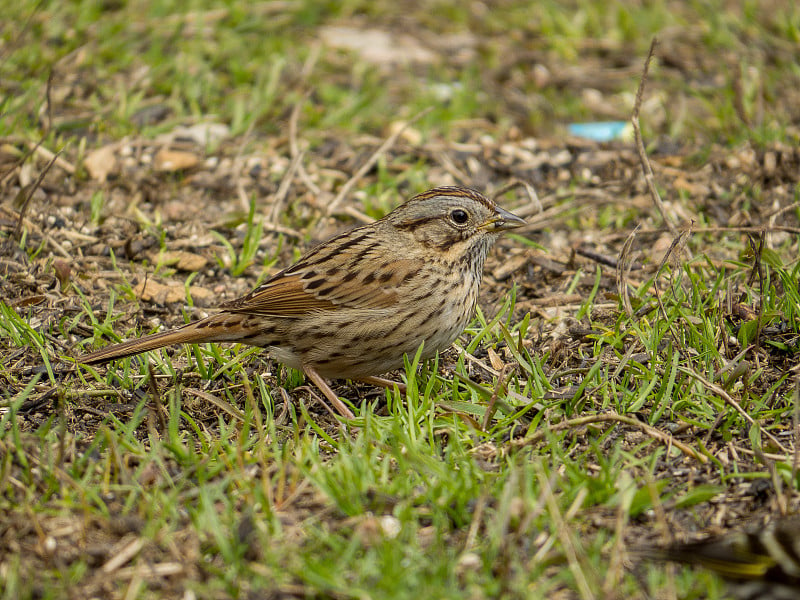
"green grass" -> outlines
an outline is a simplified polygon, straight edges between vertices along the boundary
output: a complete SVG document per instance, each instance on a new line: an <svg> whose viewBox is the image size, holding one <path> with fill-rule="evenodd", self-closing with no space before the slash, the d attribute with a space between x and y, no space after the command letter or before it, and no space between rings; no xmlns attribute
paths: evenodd
<svg viewBox="0 0 800 600"><path fill-rule="evenodd" d="M614 269L569 255L574 241L592 240L614 257L634 225L661 226L624 183L638 176L638 164L622 148L613 169L551 164L540 155L574 147L560 136L569 121L626 118L651 36L667 35L668 60L654 66L643 114L645 133L656 155L665 139L684 153L680 175L711 171L706 195L671 190L668 169L657 171L666 199L706 228L742 222L798 200L790 158L770 177L738 158L753 148L758 158L796 143L798 8L760 11L756 2L618 4L539 2L473 3L299 2L234 6L154 1L129 3L20 3L8 7L0 34L0 156L24 156L38 140L76 166L74 177L54 169L32 204L21 240L13 239L14 213L2 213L3 272L0 326L0 598L135 597L249 598L254 597L465 598L644 597L723 598L722 584L707 573L622 562L625 546L656 539L666 528L703 529L725 505L738 517L743 485L764 480L768 502L745 495L762 515L781 499L797 507L790 429L798 407L795 368L800 347L800 301L796 230L781 234L763 248L739 232L698 232L686 238L693 257L676 255L660 268L645 236L626 282L632 313L625 312ZM300 375L243 346L202 345L115 362L112 368L65 369L75 356L103 344L179 323L198 307L189 294L189 282L220 292L240 275L253 286L275 266L287 266L313 239L354 223L325 218L325 203L390 133L390 125L425 111L407 140L381 158L346 200L368 217L382 217L397 201L452 176L448 165L495 190L515 175L536 182L550 220L532 237L512 236L494 256L493 268L522 248L537 258L553 239L564 272L541 272L532 261L497 285L455 347L436 362L406 365L407 394L350 385L337 388L358 415L354 423L339 427L315 403ZM223 166L161 176L141 162L104 183L92 181L81 163L89 150L126 139L135 153L175 127L202 121L225 123L231 137L200 150ZM408 22L435 38L468 33L477 40L465 60L452 48L431 64L379 67L343 50L325 48L314 58L320 26L352 24L395 31ZM297 229L301 237L274 238L263 227L282 176L274 157L288 163L288 116L299 103L299 146L319 196L295 180L276 225ZM217 235L194 238L211 265L198 274L179 273L157 258L186 235L185 223L166 217L169 202L198 188L191 224ZM186 313L137 300L134 289L144 276L186 282ZM269 176L246 180L250 211L242 212L231 162L256 157ZM75 244L66 288L53 285L54 242ZM127 257L125 241L154 240L153 253ZM513 146L544 162L541 170L510 154ZM555 292L569 298L553 309L536 301ZM15 181L2 188L4 207L18 194ZM601 88L602 106L587 101L586 88ZM35 154L25 162L35 179L43 165ZM796 207L779 218L795 227L800 212ZM510 192L502 204L524 204L524 195ZM47 217L65 214L67 225L48 225ZM549 76L536 80L534 65L547 65Z"/></svg>
<svg viewBox="0 0 800 600"><path fill-rule="evenodd" d="M434 109L422 122L424 130L448 134L450 123L488 111L508 126L519 109L518 100L525 97L527 125L539 133L551 133L554 123L602 118L554 79L537 88L526 74L529 62L509 60L519 53L538 52L563 66L591 64L596 54L583 48L587 39L600 39L636 58L644 55L651 38L668 27L685 27L707 50L741 57L721 71L712 58L698 65L686 64L690 76L656 67L651 95L665 84L669 94L687 95L687 102L662 102L670 117L666 125L676 135L709 139L750 140L797 139L779 87L800 74L789 50L799 35L800 17L796 8L759 12L751 2L742 11L719 1L714 11L703 5L656 2L645 7L621 5L610 11L604 4L587 2L568 8L552 1L536 4L508 2L481 15L454 3L441 3L432 12L391 2L320 3L303 0L278 7L221 7L215 3L195 2L185 6L154 0L143 3L119 3L105 10L95 3L26 3L14 5L6 20L28 26L4 29L7 98L0 123L2 136L37 131L28 108L45 106L45 81L52 70L55 95L72 90L58 105L65 110L47 133L49 144L58 146L83 133L113 139L135 132L154 135L187 118L204 120L211 114L229 124L235 136L252 129L275 136L280 116L302 98L308 88L315 90L315 107L305 112L303 126L313 132L312 140L327 131L370 132L386 127L386 114L407 118L424 108ZM296 77L311 54L316 28L358 13L375 13L375 28L385 27L401 15L417 20L427 32L459 33L466 29L491 41L477 48L477 59L463 66L433 63L421 79L411 68L399 67L400 79L362 61L351 69L339 50L323 51L305 78ZM615 84L588 81L589 86L603 85L612 94L630 94L641 60L625 60L632 73ZM155 105L163 106L171 115L159 124L139 126L136 115ZM497 76L523 78L522 95L512 102ZM755 52L749 41L767 35L770 43L765 52ZM630 115L630 100L614 103L621 119ZM437 100L435 86L445 86L453 93L447 101ZM64 81L63 76L74 69L81 75L78 81ZM749 124L736 112L737 95ZM674 49L680 59L689 46ZM724 80L708 83L716 72Z"/></svg>
<svg viewBox="0 0 800 600"><path fill-rule="evenodd" d="M671 422L689 422L706 431L727 408L690 376L697 371L711 380L721 365L714 343L720 307L709 306L706 281L721 283L744 276L747 270L720 271L714 279L702 263L686 267L683 282L661 295L668 321L632 321L621 315L615 327L585 347L590 366L574 374L544 376L540 369L547 356L534 356L518 341L519 326L504 313L467 331L471 351L490 347L513 354L517 367L508 384L507 402L521 409L531 402L544 402L526 431L523 415L497 413L489 428L481 431L465 413L480 421L497 380L480 387L449 380L412 362L406 370L409 394L387 393L387 414L376 414L374 403L363 404L351 435L334 435L319 428L301 404L281 426L275 423L273 392L227 349L213 357L215 392L221 402L239 403L238 419L223 412L209 419L210 406L185 404L191 382L167 384L176 375L169 361L155 363L164 393L160 427L151 403L142 400L124 421L110 415L92 437L70 432L63 410L30 433L18 430L15 412L32 391L29 387L8 402L2 425L4 459L2 505L10 523L32 512L45 520L61 515L71 522L130 520L144 546L132 564L178 562L197 573L182 583L203 597L236 597L294 585L324 595L414 597L432 590L441 598L472 593L546 598L560 587L603 593L614 531L595 537L579 536L590 514L607 511L632 521L658 503L674 510L690 508L722 492L729 478L770 476L713 461L709 465L723 485L698 486L660 478L666 447L647 438L632 445L616 440L615 428L599 426L577 436L572 428L544 435L540 444L523 445L525 438L572 416L610 408L621 414L649 413L648 421L661 429ZM80 562L39 572L37 579L20 567L5 584L5 595L56 597L84 585L86 564ZM748 389L740 399L755 419L781 424L795 409L791 387L782 377L771 390ZM148 373L120 366L86 388L120 385L123 390L149 389L135 380ZM544 391L571 379L585 390L574 400L542 401ZM733 411L716 426L723 437L739 439L746 423ZM613 587L632 597L639 593L636 581L626 574ZM621 373L619 360L633 349L648 355L646 364L629 359ZM792 486L790 457L776 465L785 485ZM776 311L796 308L796 297L776 297ZM187 542L189 556L175 556L170 539ZM7 329L33 338L22 322L11 322ZM469 402L474 412L454 412L449 406ZM618 360L602 359L604 348L612 349ZM113 586L121 594L128 583L118 579ZM677 335L682 351L666 338ZM659 479L655 498L648 486ZM654 589L662 584L649 573Z"/></svg>

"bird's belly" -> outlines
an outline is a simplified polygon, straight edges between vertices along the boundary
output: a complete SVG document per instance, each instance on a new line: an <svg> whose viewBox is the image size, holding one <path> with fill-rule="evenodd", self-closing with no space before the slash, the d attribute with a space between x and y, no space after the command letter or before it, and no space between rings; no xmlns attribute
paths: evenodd
<svg viewBox="0 0 800 600"><path fill-rule="evenodd" d="M468 323L472 313L472 302L468 311L454 303L439 303L434 312L386 310L354 311L339 311L336 315L321 313L314 319L305 319L282 337L285 343L269 347L270 354L278 361L293 368L313 367L324 378L333 379L356 378L380 374L404 366L404 355L414 357L420 345L424 343L423 358L429 358L450 346Z"/></svg>

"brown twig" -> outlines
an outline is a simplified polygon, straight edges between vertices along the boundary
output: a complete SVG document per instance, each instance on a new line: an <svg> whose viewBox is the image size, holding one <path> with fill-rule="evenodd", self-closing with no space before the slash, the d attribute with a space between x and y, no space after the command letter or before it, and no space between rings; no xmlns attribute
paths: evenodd
<svg viewBox="0 0 800 600"><path fill-rule="evenodd" d="M679 370L691 376L725 401L729 405L735 409L751 426L755 426L778 448L788 456L791 452L784 446L780 442L775 436L768 431L762 428L741 406L737 401L733 398L721 387L709 381L694 370L683 367L678 367Z"/></svg>
<svg viewBox="0 0 800 600"><path fill-rule="evenodd" d="M310 92L307 92L302 101L298 101L294 106L289 119L289 140L290 156L294 159L301 156L296 165L297 174L301 180L316 198L320 195L321 190L311 179L303 164L302 157L303 152L300 149L298 141L298 124L302 103L310 96ZM305 71L308 61L302 70Z"/></svg>
<svg viewBox="0 0 800 600"><path fill-rule="evenodd" d="M351 177L342 187L336 196L327 207L326 214L328 216L332 215L338 208L340 204L362 177L368 173L381 156L385 154L396 142L407 128L427 114L431 112L432 108L427 108L416 115L402 125L381 144L381 145L370 157Z"/></svg>
<svg viewBox="0 0 800 600"><path fill-rule="evenodd" d="M530 183L522 179L514 178L495 192L491 197L495 200L507 192L518 187L524 187L525 190L530 200L529 204L533 206L538 213L541 213L545 210L534 186Z"/></svg>
<svg viewBox="0 0 800 600"><path fill-rule="evenodd" d="M280 213L298 168L302 161L305 153L301 151L297 155L293 156L277 190L275 195L270 213L269 220L273 225L277 225Z"/></svg>
<svg viewBox="0 0 800 600"><path fill-rule="evenodd" d="M165 411L153 368L150 361L146 360L148 372L148 384L153 398L154 408L150 411L158 425L158 431L161 435L165 435L167 431L167 420L165 416ZM150 425L155 426L155 422Z"/></svg>
<svg viewBox="0 0 800 600"><path fill-rule="evenodd" d="M34 193L39 187L44 178L54 163L60 152L59 150L42 170L34 183L29 186L27 190L24 191L25 195L20 206L18 221L14 231L14 240L20 241L22 229L24 219Z"/></svg>
<svg viewBox="0 0 800 600"><path fill-rule="evenodd" d="M639 120L641 105L651 62L657 45L657 39L653 38L643 69L640 83L637 92L631 120L634 132L637 151L641 164L648 190L652 199L664 222L674 237L678 237L678 230L667 214L665 207L655 184L654 174L643 143Z"/></svg>
<svg viewBox="0 0 800 600"><path fill-rule="evenodd" d="M704 464L708 461L707 457L679 441L669 434L631 417L613 412L600 414L584 416L566 420L544 428L527 437L510 441L509 446L519 448L537 443L545 439L549 433L572 429L595 423L608 422L617 422L626 424L642 430L653 438L663 442L669 446L675 446L684 454Z"/></svg>
<svg viewBox="0 0 800 600"><path fill-rule="evenodd" d="M577 255L581 256L601 265L616 269L620 269L620 259L579 246L574 248L574 250ZM633 269L634 265L632 264L628 266L628 270ZM635 265L637 270L643 267L640 265Z"/></svg>
<svg viewBox="0 0 800 600"><path fill-rule="evenodd" d="M471 178L462 170L458 168L448 154L444 151L438 151L433 153L434 158L437 160L444 170L451 174L458 183L462 185L467 185Z"/></svg>
<svg viewBox="0 0 800 600"><path fill-rule="evenodd" d="M496 405L499 397L502 392L505 392L508 381L513 374L513 371L510 364L504 364L498 376L497 381L485 412L483 421L481 425L481 430L486 431L493 415L496 409Z"/></svg>
<svg viewBox="0 0 800 600"><path fill-rule="evenodd" d="M40 155L44 159L52 162L69 174L72 175L76 173L76 167L61 157L60 155L64 148L55 153L41 145L43 139L36 143L31 142L29 143L32 148L33 153Z"/></svg>
<svg viewBox="0 0 800 600"><path fill-rule="evenodd" d="M46 106L46 114L47 118L43 134L46 135L51 131L53 118L52 116L53 112L51 97L52 82L54 75L54 70L51 68L49 72L45 90Z"/></svg>
<svg viewBox="0 0 800 600"><path fill-rule="evenodd" d="M616 280L619 297L625 311L629 318L633 318L634 314L628 289L628 279L632 264L632 261L630 256L631 248L639 227L637 226L626 239L620 252L619 258L616 267Z"/></svg>
<svg viewBox="0 0 800 600"><path fill-rule="evenodd" d="M754 349L758 349L760 345L760 338L764 320L763 315L765 302L764 283L764 269L762 259L766 238L766 231L762 230L758 238L758 244L755 243L752 236L749 237L749 242L753 251L753 264L751 272L746 285L751 287L755 280L758 279L759 285L759 294L760 298L756 323L756 329L753 340Z"/></svg>
<svg viewBox="0 0 800 600"><path fill-rule="evenodd" d="M245 420L245 416L243 412L229 403L205 391L194 388L187 388L186 393L191 394L222 410L239 421L244 422ZM250 388L248 381L246 389Z"/></svg>

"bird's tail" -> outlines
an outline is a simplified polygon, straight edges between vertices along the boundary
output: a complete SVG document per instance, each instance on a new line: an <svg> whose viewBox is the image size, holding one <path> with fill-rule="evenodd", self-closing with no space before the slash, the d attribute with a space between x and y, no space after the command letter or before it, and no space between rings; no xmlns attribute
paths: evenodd
<svg viewBox="0 0 800 600"><path fill-rule="evenodd" d="M235 341L241 337L241 333L236 333L236 329L231 322L235 316L228 313L220 313L186 325L177 329L154 334L112 345L82 356L76 361L83 364L99 364L167 346L177 344L228 341Z"/></svg>

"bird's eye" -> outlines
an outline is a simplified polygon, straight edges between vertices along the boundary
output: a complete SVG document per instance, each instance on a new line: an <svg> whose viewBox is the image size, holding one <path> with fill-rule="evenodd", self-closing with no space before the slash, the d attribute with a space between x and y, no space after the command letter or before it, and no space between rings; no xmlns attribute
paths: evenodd
<svg viewBox="0 0 800 600"><path fill-rule="evenodd" d="M461 209L456 209L451 212L451 219L457 224L464 224L468 221L469 217L468 213Z"/></svg>

